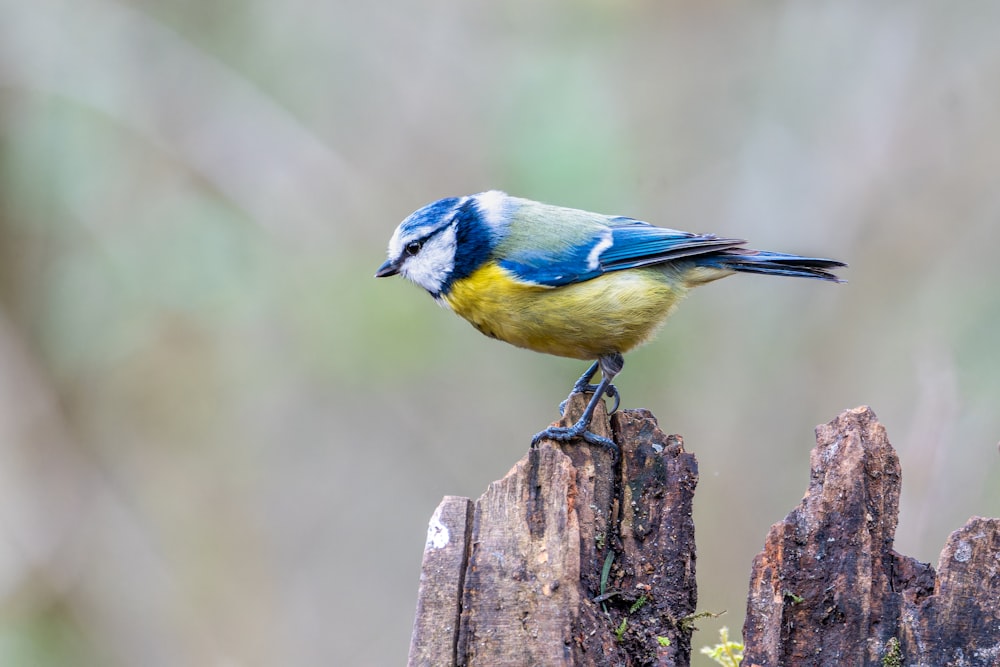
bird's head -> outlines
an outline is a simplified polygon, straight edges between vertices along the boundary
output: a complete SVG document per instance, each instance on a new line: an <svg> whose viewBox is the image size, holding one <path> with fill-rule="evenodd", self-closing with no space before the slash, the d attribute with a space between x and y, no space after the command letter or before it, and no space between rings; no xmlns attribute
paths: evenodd
<svg viewBox="0 0 1000 667"><path fill-rule="evenodd" d="M385 277L399 274L425 289L435 297L447 292L453 281L468 276L490 258L490 254L509 223L511 199L500 191L490 191L469 196L445 198L424 206L410 215L398 226L389 242L387 259L376 272L375 277Z"/></svg>

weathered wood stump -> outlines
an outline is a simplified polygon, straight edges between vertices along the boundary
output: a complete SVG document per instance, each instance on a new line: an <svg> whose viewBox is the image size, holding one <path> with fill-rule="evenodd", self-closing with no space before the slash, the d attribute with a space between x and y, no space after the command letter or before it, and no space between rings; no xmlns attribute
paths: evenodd
<svg viewBox="0 0 1000 667"><path fill-rule="evenodd" d="M817 447L812 451L810 486L800 505L769 531L763 551L754 558L744 633L746 648L743 666L838 665L943 667L950 665L973 667L1000 665L1000 519L974 518L950 537L941 555L938 570L893 551L901 481L899 461L875 415L867 406L844 412L832 422L817 428Z"/></svg>
<svg viewBox="0 0 1000 667"><path fill-rule="evenodd" d="M689 665L691 649L690 620L696 605L694 528L690 514L698 467L677 436L664 436L647 410L616 413L610 421L599 410L593 429L619 443L623 459L618 463L607 449L581 444L542 443L475 502L447 496L432 518L425 553L409 665L462 665ZM849 666L983 667L1000 665L1000 519L974 518L949 538L936 570L893 550L901 480L899 460L870 408L857 408L818 428L809 488L799 507L770 529L763 551L753 561L745 631L744 667ZM584 406L583 396L572 398L564 424L575 420Z"/></svg>
<svg viewBox="0 0 1000 667"><path fill-rule="evenodd" d="M544 442L524 456L504 478L492 484L477 502L447 496L432 518L425 551L409 664L439 667L453 665L523 666L528 665L689 665L692 627L684 619L694 613L696 601L694 529L690 510L698 475L695 457L685 451L679 437L663 435L649 411L620 411L609 421L601 406L592 426L595 432L612 438L622 450L620 463L608 449L575 443L567 445ZM582 411L586 398L576 394L569 402L562 425L572 423Z"/></svg>

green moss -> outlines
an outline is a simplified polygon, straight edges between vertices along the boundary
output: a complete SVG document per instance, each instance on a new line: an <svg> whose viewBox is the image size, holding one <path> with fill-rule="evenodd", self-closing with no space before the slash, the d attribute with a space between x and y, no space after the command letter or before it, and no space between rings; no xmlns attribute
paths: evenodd
<svg viewBox="0 0 1000 667"><path fill-rule="evenodd" d="M621 642L626 631L628 626L627 617L623 617L621 622L615 630L615 635L618 642Z"/></svg>
<svg viewBox="0 0 1000 667"><path fill-rule="evenodd" d="M881 663L883 667L901 667L904 665L900 641L895 637L891 637L886 644L886 651Z"/></svg>
<svg viewBox="0 0 1000 667"><path fill-rule="evenodd" d="M798 595L791 591L786 590L782 592L784 597L791 600L793 604L798 604L804 601L803 597Z"/></svg>

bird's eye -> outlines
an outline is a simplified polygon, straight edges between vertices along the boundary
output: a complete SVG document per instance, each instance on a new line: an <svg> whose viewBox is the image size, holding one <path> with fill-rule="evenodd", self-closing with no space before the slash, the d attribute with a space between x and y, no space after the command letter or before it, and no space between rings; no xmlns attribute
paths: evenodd
<svg viewBox="0 0 1000 667"><path fill-rule="evenodd" d="M418 241L414 241L409 243L405 246L405 253L409 256L413 256L417 255L420 251L422 247L422 243Z"/></svg>

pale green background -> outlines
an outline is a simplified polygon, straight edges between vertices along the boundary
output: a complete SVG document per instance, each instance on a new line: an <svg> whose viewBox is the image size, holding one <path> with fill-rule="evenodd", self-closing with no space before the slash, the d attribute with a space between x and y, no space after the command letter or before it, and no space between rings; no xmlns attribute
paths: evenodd
<svg viewBox="0 0 1000 667"><path fill-rule="evenodd" d="M872 404L901 454L905 481L897 550L934 563L947 534L974 514L1000 516L1000 2L833 2L461 2L0 0L0 664L92 666L397 665L405 661L426 522L442 494L477 496L521 456L532 433L548 424L583 364L521 351L482 337L411 284L372 278L394 226L414 208L440 197L497 188L522 196L750 240L759 248L832 256L850 262L847 286L743 276L706 287L683 306L655 343L630 355L619 383L625 406L653 409L665 430L681 433L702 464L696 507L702 609L729 613L700 623L695 646L711 643L719 626L741 627L750 562L769 528L797 503L807 484L812 428L850 406Z"/></svg>

